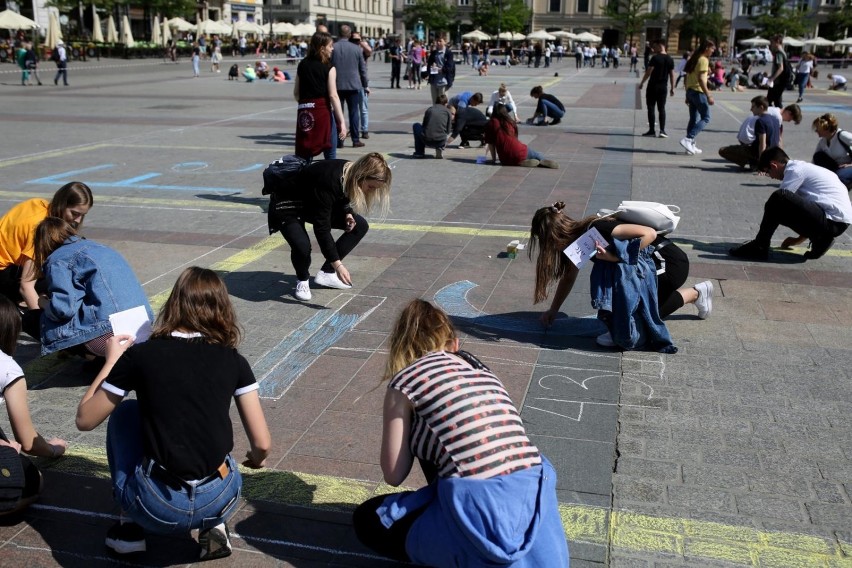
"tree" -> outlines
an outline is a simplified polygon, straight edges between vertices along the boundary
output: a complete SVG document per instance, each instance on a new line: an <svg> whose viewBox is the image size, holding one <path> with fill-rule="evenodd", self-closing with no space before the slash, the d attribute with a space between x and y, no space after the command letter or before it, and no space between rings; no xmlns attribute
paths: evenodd
<svg viewBox="0 0 852 568"><path fill-rule="evenodd" d="M474 0L471 18L474 27L478 27L487 32L497 33L498 27L500 31L520 32L525 29L531 17L531 10L525 5L524 0Z"/></svg>
<svg viewBox="0 0 852 568"><path fill-rule="evenodd" d="M649 19L657 19L662 16L654 11L654 13L648 12L647 8L649 3L648 0L610 0L606 5L604 9L604 13L616 22L616 27L622 30L630 43L633 43L634 36L640 33L644 28L645 21Z"/></svg>
<svg viewBox="0 0 852 568"><path fill-rule="evenodd" d="M457 17L455 5L450 5L444 0L416 0L415 4L405 5L403 13L403 20L407 29L412 29L418 21L422 21L425 27L430 30L437 31L446 31L454 29Z"/></svg>
<svg viewBox="0 0 852 568"><path fill-rule="evenodd" d="M811 27L807 22L808 16L803 10L787 7L787 0L770 0L766 3L754 0L756 6L760 6L760 15L750 17L762 36L769 38L776 35L791 36L804 36Z"/></svg>
<svg viewBox="0 0 852 568"><path fill-rule="evenodd" d="M720 12L721 4L718 0L682 0L684 18L679 31L682 43L684 38L703 40L712 39L717 42L722 35L724 20Z"/></svg>
<svg viewBox="0 0 852 568"><path fill-rule="evenodd" d="M828 18L828 22L832 28L833 32L828 39L841 39L846 36L847 31L852 27L852 0L845 0L841 8L831 13Z"/></svg>

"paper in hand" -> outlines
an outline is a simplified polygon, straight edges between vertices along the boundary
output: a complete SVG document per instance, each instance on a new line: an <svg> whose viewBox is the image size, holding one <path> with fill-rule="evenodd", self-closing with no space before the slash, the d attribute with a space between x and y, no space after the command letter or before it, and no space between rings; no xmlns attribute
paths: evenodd
<svg viewBox="0 0 852 568"><path fill-rule="evenodd" d="M133 308L110 315L109 318L115 336L122 335L129 335L135 338L134 343L141 343L147 340L150 336L152 332L152 326L147 311L144 306L138 306Z"/></svg>
<svg viewBox="0 0 852 568"><path fill-rule="evenodd" d="M563 251L572 263L581 268L596 254L596 244L601 243L605 248L608 244L596 228L592 227L585 233L572 243Z"/></svg>

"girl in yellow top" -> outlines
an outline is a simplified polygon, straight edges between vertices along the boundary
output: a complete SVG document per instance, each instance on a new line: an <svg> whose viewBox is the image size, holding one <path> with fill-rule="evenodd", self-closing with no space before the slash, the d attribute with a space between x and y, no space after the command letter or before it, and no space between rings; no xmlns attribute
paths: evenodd
<svg viewBox="0 0 852 568"><path fill-rule="evenodd" d="M715 50L715 44L709 40L704 40L688 60L684 70L687 74L686 83L686 103L689 108L689 119L686 135L680 142L690 156L703 152L695 146L695 137L710 123L710 106L714 104L707 82L709 71L709 58Z"/></svg>

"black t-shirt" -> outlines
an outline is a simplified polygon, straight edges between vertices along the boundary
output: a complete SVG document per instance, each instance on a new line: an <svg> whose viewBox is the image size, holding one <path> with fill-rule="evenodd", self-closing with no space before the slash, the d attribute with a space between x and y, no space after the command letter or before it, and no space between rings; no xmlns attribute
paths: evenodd
<svg viewBox="0 0 852 568"><path fill-rule="evenodd" d="M452 136L455 137L466 127L481 128L483 131L488 123L488 118L477 108L468 106L461 109L456 113L456 119L453 128Z"/></svg>
<svg viewBox="0 0 852 568"><path fill-rule="evenodd" d="M299 81L299 96L301 100L323 98L328 99L329 95L328 86L328 77L331 67L323 63L320 59L311 57L303 59L299 64L297 68L297 74Z"/></svg>
<svg viewBox="0 0 852 568"><path fill-rule="evenodd" d="M766 113L757 118L754 126L755 140L752 145L756 148L760 147L758 137L762 134L766 134L766 148L778 146L780 138L780 126L776 118Z"/></svg>
<svg viewBox="0 0 852 568"><path fill-rule="evenodd" d="M669 80L670 74L674 69L675 65L673 59L667 54L658 53L652 56L648 64L653 70L649 78L648 83L649 87L665 87Z"/></svg>
<svg viewBox="0 0 852 568"><path fill-rule="evenodd" d="M164 467L172 474L187 480L202 479L217 470L233 447L233 431L229 412L232 399L258 387L247 360L234 349L206 343L201 339L169 338L151 338L128 349L117 362L101 387L122 397L129 391L135 391L140 405L144 454Z"/></svg>

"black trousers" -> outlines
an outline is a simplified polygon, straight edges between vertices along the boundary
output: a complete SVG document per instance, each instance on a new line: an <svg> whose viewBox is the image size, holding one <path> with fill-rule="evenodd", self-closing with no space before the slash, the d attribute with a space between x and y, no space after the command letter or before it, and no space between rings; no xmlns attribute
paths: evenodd
<svg viewBox="0 0 852 568"><path fill-rule="evenodd" d="M485 126L465 126L459 133L461 139L461 143L465 143L471 141L484 141Z"/></svg>
<svg viewBox="0 0 852 568"><path fill-rule="evenodd" d="M780 225L788 227L800 235L807 237L811 240L825 240L835 238L841 234L848 228L848 224L835 221L828 219L820 206L813 202L806 200L799 195L788 190L780 189L772 193L765 205L763 218L761 222L759 231L755 239L758 244L766 248L770 246L771 237Z"/></svg>
<svg viewBox="0 0 852 568"><path fill-rule="evenodd" d="M689 263L688 256L678 247L673 243L669 242L664 246L655 250L655 262L661 267L664 262L665 272L658 275L658 305L660 318L666 318L684 305L683 298L677 290L686 282L689 271Z"/></svg>
<svg viewBox="0 0 852 568"><path fill-rule="evenodd" d="M788 81L783 74L778 79L773 82L773 87L769 88L767 94L767 98L770 105L774 105L778 108L783 108L782 98L784 90L786 89Z"/></svg>
<svg viewBox="0 0 852 568"><path fill-rule="evenodd" d="M291 261L296 272L297 278L301 281L309 280L310 275L311 253L311 242L305 227L305 221L297 216L285 216L280 223L279 228L286 241L291 249ZM341 261L354 249L369 230L369 225L366 219L357 214L353 214L356 224L353 230L342 234L335 243L338 256ZM345 218L332 219L331 228L345 230ZM326 260L320 270L330 273L334 272L330 262Z"/></svg>
<svg viewBox="0 0 852 568"><path fill-rule="evenodd" d="M666 112L665 108L668 91L665 83L661 85L655 85L649 84L646 90L646 103L649 127L650 132L655 130L655 106L659 115L660 131L665 131L666 119Z"/></svg>
<svg viewBox="0 0 852 568"><path fill-rule="evenodd" d="M391 89L395 86L400 87L401 66L401 62L398 60L391 60Z"/></svg>

